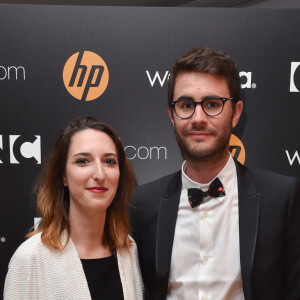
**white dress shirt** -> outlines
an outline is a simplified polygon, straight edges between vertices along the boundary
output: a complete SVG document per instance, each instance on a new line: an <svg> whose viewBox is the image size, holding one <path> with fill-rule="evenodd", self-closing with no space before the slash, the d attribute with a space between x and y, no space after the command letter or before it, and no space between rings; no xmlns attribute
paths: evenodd
<svg viewBox="0 0 300 300"><path fill-rule="evenodd" d="M218 198L206 198L199 207L191 208L188 200L187 193L187 188L200 188L206 191L210 183L204 184L197 183L189 178L184 172L184 162L182 166L182 188L175 231L171 262L167 300L244 300L241 275L239 242L238 193L236 167L230 154L228 162L217 176L223 184L226 196Z"/></svg>

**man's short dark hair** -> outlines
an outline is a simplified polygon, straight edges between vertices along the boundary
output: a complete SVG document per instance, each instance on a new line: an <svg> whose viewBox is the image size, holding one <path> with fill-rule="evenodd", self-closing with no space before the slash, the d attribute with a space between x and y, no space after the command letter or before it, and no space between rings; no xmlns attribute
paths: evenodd
<svg viewBox="0 0 300 300"><path fill-rule="evenodd" d="M220 76L224 77L227 82L228 88L230 93L230 97L234 97L234 106L237 101L241 100L241 87L239 73L233 60L229 55L222 51L211 48L203 47L199 47L195 48L192 48L186 51L175 63L171 71L168 83L168 106L171 107L171 102L173 101L176 78L180 73L191 72L196 72L203 73Z"/></svg>

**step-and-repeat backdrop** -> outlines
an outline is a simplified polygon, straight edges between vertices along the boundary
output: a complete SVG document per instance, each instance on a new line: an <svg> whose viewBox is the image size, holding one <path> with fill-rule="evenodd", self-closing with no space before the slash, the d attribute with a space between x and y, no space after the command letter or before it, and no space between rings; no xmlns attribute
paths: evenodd
<svg viewBox="0 0 300 300"><path fill-rule="evenodd" d="M54 6L12 5L0 5L0 260L0 275L1 293L9 259L33 224L36 213L32 185L59 132L74 116L91 115L109 122L119 134L135 172L138 185L148 182L178 169L183 163L167 113L167 82L171 64L188 48L202 45L222 49L233 57L239 68L245 105L245 109L240 123L234 132L230 148L233 155L245 164L293 176L300 176L300 10L165 8Z"/></svg>

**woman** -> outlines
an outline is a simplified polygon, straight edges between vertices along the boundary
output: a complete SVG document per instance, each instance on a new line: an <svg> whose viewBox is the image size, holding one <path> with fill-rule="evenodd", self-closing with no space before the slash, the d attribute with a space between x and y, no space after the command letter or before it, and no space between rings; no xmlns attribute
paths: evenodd
<svg viewBox="0 0 300 300"><path fill-rule="evenodd" d="M28 235L31 237L18 248L10 262L5 284L4 295L4 300L45 299L69 299L138 300L143 299L143 290L134 241L129 236L129 223L127 215L127 205L131 197L134 187L134 175L118 135L105 123L91 117L80 117L75 119L69 124L58 138L51 156L43 171L38 188L38 207L41 213L42 219L38 229Z"/></svg>

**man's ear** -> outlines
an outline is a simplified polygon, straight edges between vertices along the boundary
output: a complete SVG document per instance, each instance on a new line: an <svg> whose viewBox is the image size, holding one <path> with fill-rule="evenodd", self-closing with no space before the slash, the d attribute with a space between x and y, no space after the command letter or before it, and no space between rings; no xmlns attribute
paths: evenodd
<svg viewBox="0 0 300 300"><path fill-rule="evenodd" d="M173 111L172 108L169 107L168 109L168 113L171 121L174 127Z"/></svg>
<svg viewBox="0 0 300 300"><path fill-rule="evenodd" d="M235 105L233 113L232 122L232 128L235 128L238 123L243 110L243 102L239 100Z"/></svg>

